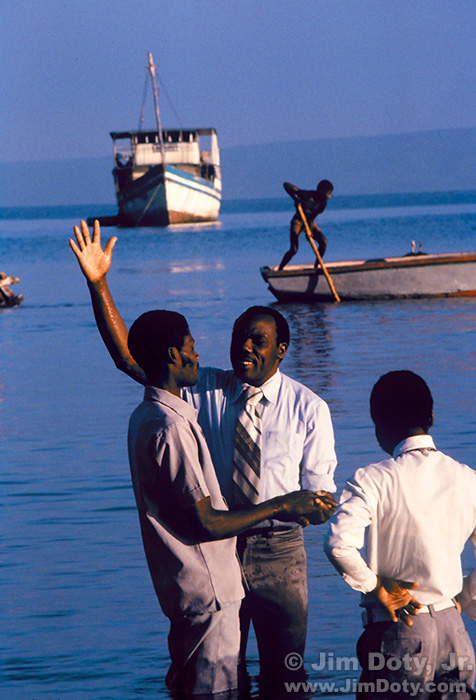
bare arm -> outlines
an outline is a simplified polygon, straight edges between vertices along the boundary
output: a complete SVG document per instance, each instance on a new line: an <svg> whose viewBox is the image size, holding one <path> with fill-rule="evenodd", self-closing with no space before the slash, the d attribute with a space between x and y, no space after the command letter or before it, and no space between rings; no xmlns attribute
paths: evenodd
<svg viewBox="0 0 476 700"><path fill-rule="evenodd" d="M101 336L117 368L124 372L141 384L145 384L145 375L130 354L127 346L128 330L114 302L107 283L106 275L110 267L112 254L117 238L111 237L103 250L101 246L99 221L95 220L92 241L86 222L80 221L80 227L75 226L74 231L77 243L72 239L68 240L77 259L81 269L87 281L96 322Z"/></svg>
<svg viewBox="0 0 476 700"><path fill-rule="evenodd" d="M290 183L286 182L282 184L284 185L283 186L288 195L292 197L294 201L299 201L298 194L300 189Z"/></svg>
<svg viewBox="0 0 476 700"><path fill-rule="evenodd" d="M264 503L253 506L247 509L232 511L217 510L212 507L210 497L198 501L192 509L192 516L201 530L203 541L222 539L236 535L257 524L264 520L273 518L285 521L295 521L307 526L310 519L324 522L335 511L335 507L326 497L319 497L311 491L297 491L290 494L274 498Z"/></svg>

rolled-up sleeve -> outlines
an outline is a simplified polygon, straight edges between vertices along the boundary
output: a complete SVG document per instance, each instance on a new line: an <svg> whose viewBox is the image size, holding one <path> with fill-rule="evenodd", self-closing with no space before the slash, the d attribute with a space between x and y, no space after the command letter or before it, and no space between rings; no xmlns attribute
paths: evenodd
<svg viewBox="0 0 476 700"><path fill-rule="evenodd" d="M337 463L334 434L330 411L328 406L323 400L319 400L313 411L312 420L308 422L307 431L304 443L301 465L301 488L316 491L324 490L330 492L336 492L336 486L334 480L334 474Z"/></svg>
<svg viewBox="0 0 476 700"><path fill-rule="evenodd" d="M162 472L167 474L171 490L184 510L200 500L210 495L204 476L199 457L197 442L187 424L173 423L159 437L156 444L155 461Z"/></svg>

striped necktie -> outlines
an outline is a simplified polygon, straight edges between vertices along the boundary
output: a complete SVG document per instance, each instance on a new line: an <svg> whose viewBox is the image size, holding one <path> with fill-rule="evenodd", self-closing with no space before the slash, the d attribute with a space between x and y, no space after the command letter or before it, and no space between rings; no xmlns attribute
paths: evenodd
<svg viewBox="0 0 476 700"><path fill-rule="evenodd" d="M240 398L244 403L243 409L238 417L235 431L233 465L233 502L235 506L258 503L260 479L261 445L261 419L257 409L257 405L263 397L263 391L258 387L248 386L244 390Z"/></svg>

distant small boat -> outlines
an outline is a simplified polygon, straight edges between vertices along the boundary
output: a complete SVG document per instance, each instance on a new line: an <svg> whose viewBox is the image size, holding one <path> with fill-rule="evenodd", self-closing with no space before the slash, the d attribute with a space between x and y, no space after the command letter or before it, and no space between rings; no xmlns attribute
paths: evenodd
<svg viewBox="0 0 476 700"><path fill-rule="evenodd" d="M476 295L476 252L468 253L436 254L411 254L401 257L394 257L324 263L341 301L351 300L396 299L429 297L472 296ZM282 271L276 266L261 268L261 273L270 290L279 301L302 301L319 302L334 301L334 296L321 269L306 265L288 265Z"/></svg>
<svg viewBox="0 0 476 700"><path fill-rule="evenodd" d="M221 170L216 130L212 128L186 128L162 129L161 124L153 58L149 52L149 71L153 89L157 128L153 130L121 131L111 132L114 145L114 177L118 207L118 217L106 217L102 223L132 227L141 226L164 226L176 224L217 221L221 200ZM207 151L202 148L205 139Z"/></svg>
<svg viewBox="0 0 476 700"><path fill-rule="evenodd" d="M17 277L9 276L2 272L0 272L0 308L20 306L24 299L22 294L16 294L11 290L9 285L18 283L21 280Z"/></svg>

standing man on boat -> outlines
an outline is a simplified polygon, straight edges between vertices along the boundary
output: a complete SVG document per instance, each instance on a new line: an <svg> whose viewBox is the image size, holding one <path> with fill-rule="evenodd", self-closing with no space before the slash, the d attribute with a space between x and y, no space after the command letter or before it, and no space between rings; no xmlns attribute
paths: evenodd
<svg viewBox="0 0 476 700"><path fill-rule="evenodd" d="M394 371L382 376L371 391L370 410L378 442L390 458L357 470L342 493L336 516L325 543L325 550L331 562L351 587L362 593L364 631L358 642L357 651L362 670L357 696L362 700L392 697L426 699L430 697L469 699L474 691L475 669L474 652L455 598L463 589L461 554L468 538L476 549L476 472L439 451L428 433L433 423L433 401L429 388L421 377L409 371ZM466 612L466 594L464 590L460 602ZM367 543L365 560L358 551ZM465 581L465 589L476 573L476 569Z"/></svg>
<svg viewBox="0 0 476 700"><path fill-rule="evenodd" d="M319 253L322 259L327 249L327 241L320 228L316 225L315 221L316 217L324 211L331 196L334 188L332 184L327 180L322 180L318 185L316 190L301 190L292 184L285 182L283 186L286 192L293 198L296 207L301 204L305 217L310 228L313 239L317 241ZM304 229L304 225L299 211L296 211L291 221L290 228L290 248L285 254L279 266L280 271L285 267L298 251L299 241L299 237Z"/></svg>
<svg viewBox="0 0 476 700"><path fill-rule="evenodd" d="M242 508L245 501L258 502L302 488L325 493L330 504L336 488L333 479L336 461L332 423L327 404L307 388L279 371L289 343L289 328L283 316L270 307L252 307L239 317L234 326L230 351L233 371L210 368L201 369L196 387L182 391L183 398L198 410L198 420L207 440L222 492L233 508ZM302 530L298 523L279 523L273 518L266 523L240 536L238 544L244 570L250 588L242 609L242 660L245 652L249 626L251 620L257 637L263 687L282 680L286 676L285 658L290 653L303 655L306 641L308 604L306 558ZM116 238L110 239L103 252L100 241L100 227L96 221L92 242L85 222L81 222L81 230L75 226L77 244L71 243L87 281L99 330L116 366L141 384L145 376L127 350L128 331L112 299L106 279ZM255 424L255 441L260 443L254 461L255 473L237 477L238 462L242 462L246 443L251 444L246 435L237 448L236 437L246 404L244 394L258 387L258 404L247 415ZM252 482L253 488L244 495L237 492L236 485L244 481Z"/></svg>

